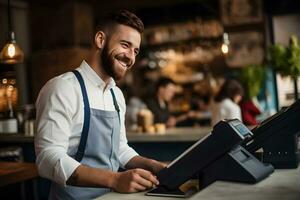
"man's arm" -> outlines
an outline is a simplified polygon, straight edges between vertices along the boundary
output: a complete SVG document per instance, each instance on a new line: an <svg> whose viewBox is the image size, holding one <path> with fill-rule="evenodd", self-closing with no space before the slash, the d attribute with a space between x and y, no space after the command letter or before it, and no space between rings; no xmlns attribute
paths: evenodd
<svg viewBox="0 0 300 200"><path fill-rule="evenodd" d="M126 105L124 97L120 89L116 87L116 93L118 97L118 103L120 107L121 113L120 117L121 117L120 139L119 155L119 159L121 164L121 167L127 169L135 169L140 168L151 172L155 174L160 170L166 166L166 165L157 161L139 156L132 148L128 146L128 141L126 135L125 123L125 119Z"/></svg>
<svg viewBox="0 0 300 200"><path fill-rule="evenodd" d="M69 139L71 136L71 129L72 117L78 105L76 100L77 96L75 92L74 87L71 82L61 78L54 78L48 82L41 90L36 102L36 128L35 143L36 162L40 176L51 180L61 185L65 185L66 181L80 164L80 163L69 156L67 154L69 143Z"/></svg>
<svg viewBox="0 0 300 200"><path fill-rule="evenodd" d="M141 168L149 171L153 173L154 174L156 174L161 170L167 166L167 164L151 159L146 158L141 156L136 156L131 159L130 160L126 165L126 169L130 169Z"/></svg>
<svg viewBox="0 0 300 200"><path fill-rule="evenodd" d="M189 116L188 113L186 113L179 116L174 117L176 116L170 116L167 121L166 123L167 127L175 127L177 123L181 122L188 119Z"/></svg>
<svg viewBox="0 0 300 200"><path fill-rule="evenodd" d="M115 172L108 170L94 168L83 165L80 165L74 172L68 180L67 183L69 185L89 187L104 187L111 188L116 191L123 193L129 193L141 191L151 188L155 185L159 184L155 176L151 172L141 169L134 169L123 172Z"/></svg>

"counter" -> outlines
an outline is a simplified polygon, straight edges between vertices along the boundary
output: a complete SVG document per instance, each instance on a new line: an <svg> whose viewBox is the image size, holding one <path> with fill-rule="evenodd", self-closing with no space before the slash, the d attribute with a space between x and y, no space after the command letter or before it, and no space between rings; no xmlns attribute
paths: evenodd
<svg viewBox="0 0 300 200"><path fill-rule="evenodd" d="M211 127L184 127L180 128L173 128L167 129L165 134L160 134L140 133L129 131L127 131L127 137L129 145L135 149L140 155L151 158L164 161L170 161L174 159L195 142L210 133L212 129ZM14 146L18 146L22 147L25 161L30 162L35 162L34 144L34 136L27 136L21 133L17 134L10 134L0 133L0 147Z"/></svg>
<svg viewBox="0 0 300 200"><path fill-rule="evenodd" d="M200 139L209 133L213 129L210 127L185 127L181 128L171 128L166 130L166 133L161 135L157 134L154 135L149 133L139 133L128 131L127 133L127 137L129 145L135 149L140 155L151 158L163 161L171 161L179 155L196 141ZM0 147L13 146L21 146L23 150L25 161L34 162L34 146L33 148L34 136L26 136L23 134L0 134Z"/></svg>
<svg viewBox="0 0 300 200"><path fill-rule="evenodd" d="M30 179L37 178L38 176L37 168L35 164L33 163L29 163L9 162L0 162L0 187L15 183L21 182Z"/></svg>
<svg viewBox="0 0 300 200"><path fill-rule="evenodd" d="M37 186L36 182L38 177L38 173L36 165L34 163L12 162L0 162L0 199L31 199L35 200L39 199L38 195Z"/></svg>
<svg viewBox="0 0 300 200"><path fill-rule="evenodd" d="M187 142L193 142L198 140L203 137L211 131L213 129L210 127L199 127L195 128L191 127L185 127L183 128L171 128L167 129L165 134L157 134L143 133L139 133L131 131L127 131L127 138L129 142L176 142L180 141ZM27 136L23 134L19 133L20 134L8 134L2 133L4 134L0 134L0 142L3 143L30 143L34 141L34 137L32 136Z"/></svg>
<svg viewBox="0 0 300 200"><path fill-rule="evenodd" d="M297 169L277 170L267 178L260 182L256 184L245 184L229 182L217 181L201 191L197 193L188 199L193 200L199 199L208 200L300 200L300 168ZM132 200L138 200L142 199L149 200L178 200L178 198L162 197L155 197L145 196L144 192L131 194L121 194L112 192L101 197L97 198L97 200L111 200L115 199Z"/></svg>
<svg viewBox="0 0 300 200"><path fill-rule="evenodd" d="M210 133L212 129L211 127L195 127L197 128L189 127L184 127L180 128L170 128L166 130L166 133L162 134L139 133L133 132L127 132L127 137L129 142L194 142L200 139Z"/></svg>

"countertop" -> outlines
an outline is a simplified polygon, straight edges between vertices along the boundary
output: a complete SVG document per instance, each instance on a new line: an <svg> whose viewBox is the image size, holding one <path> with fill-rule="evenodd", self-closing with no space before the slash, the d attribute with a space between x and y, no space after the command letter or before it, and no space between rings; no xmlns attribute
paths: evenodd
<svg viewBox="0 0 300 200"><path fill-rule="evenodd" d="M186 127L180 128L182 127L178 128L170 128L166 130L166 133L162 134L145 133L127 132L127 138L129 142L176 142L180 141L185 142L193 142L198 140L210 133L212 129L211 127Z"/></svg>
<svg viewBox="0 0 300 200"><path fill-rule="evenodd" d="M209 133L213 129L210 127L186 127L182 128L171 128L166 130L166 133L162 134L139 133L130 131L127 131L127 138L129 142L192 142L196 141L200 139ZM27 136L21 133L17 134L9 134L1 133L0 136L0 142L3 143L33 143L35 137L31 136Z"/></svg>
<svg viewBox="0 0 300 200"><path fill-rule="evenodd" d="M197 193L188 199L194 200L198 199L209 200L300 200L300 168L297 169L289 169L275 170L275 172L268 177L262 181L256 184L246 184L229 182L217 181L201 191ZM145 196L143 192L131 194L122 194L113 192L100 197L96 200L112 200L116 199L129 200L138 200L142 199L149 200L175 200L179 198L161 197L155 197Z"/></svg>

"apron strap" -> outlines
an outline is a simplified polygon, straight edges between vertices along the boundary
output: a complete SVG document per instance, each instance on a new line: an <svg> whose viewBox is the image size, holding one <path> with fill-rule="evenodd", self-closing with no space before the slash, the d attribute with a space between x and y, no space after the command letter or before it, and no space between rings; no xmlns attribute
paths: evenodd
<svg viewBox="0 0 300 200"><path fill-rule="evenodd" d="M113 99L113 103L116 111L117 111L119 120L120 123L120 109L115 96L113 89L111 87L110 91Z"/></svg>
<svg viewBox="0 0 300 200"><path fill-rule="evenodd" d="M81 74L76 70L71 71L74 73L76 77L79 82L81 88L82 96L83 94L84 110L84 121L83 126L82 133L79 145L77 152L75 156L75 161L76 159L79 163L82 160L84 153L86 145L89 130L90 116L90 107L89 103L86 88Z"/></svg>

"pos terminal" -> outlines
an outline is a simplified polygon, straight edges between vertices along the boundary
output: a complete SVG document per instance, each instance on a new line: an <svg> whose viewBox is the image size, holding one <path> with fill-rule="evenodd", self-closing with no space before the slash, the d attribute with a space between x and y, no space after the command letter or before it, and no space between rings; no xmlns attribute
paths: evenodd
<svg viewBox="0 0 300 200"><path fill-rule="evenodd" d="M191 195L180 190L179 187L188 180L196 176L199 180L199 188L201 189L207 186L217 180L221 180L236 181L250 183L254 183L263 179L273 172L274 170L272 166L263 164L254 157L242 147L240 145L245 139L253 137L251 131L238 120L234 120L225 120L221 121L214 126L211 133L197 142L185 151L165 168L158 173L157 176L160 183L158 187L146 193L146 195L157 196L187 197Z"/></svg>
<svg viewBox="0 0 300 200"><path fill-rule="evenodd" d="M246 140L243 145L250 153L255 154L260 148L263 162L272 164L276 168L297 168L300 160L300 153L298 145L299 136L300 132L300 125L299 121L300 117L300 100L298 100L288 107L281 110L279 112L262 122L252 130L253 136L250 140Z"/></svg>

